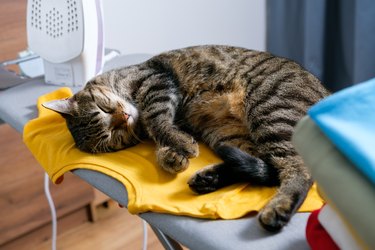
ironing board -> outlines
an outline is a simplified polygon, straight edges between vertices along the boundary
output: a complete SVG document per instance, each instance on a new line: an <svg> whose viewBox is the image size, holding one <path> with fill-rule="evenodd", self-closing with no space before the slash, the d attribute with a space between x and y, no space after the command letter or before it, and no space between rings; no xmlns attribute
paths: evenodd
<svg viewBox="0 0 375 250"><path fill-rule="evenodd" d="M264 249L271 250L296 249L301 250L309 248L305 238L305 229L309 213L299 213L294 216L286 227L279 233L275 234L267 232L260 227L256 217L252 216L234 220L209 220L149 212L138 215L149 223L165 249L181 249L180 243L190 249L220 250L237 249ZM38 97L57 89L61 86L45 85L43 78L37 78L28 81L15 87L0 91L0 118L21 133L25 124L31 119L37 117L36 101ZM125 187L118 181L108 176L98 172L89 170L79 169L72 172L122 205L126 207L127 203L127 193ZM117 67L129 65L141 62L149 58L149 56L142 54L121 56L109 62L105 67L105 71ZM72 87L73 92L79 91L79 87Z"/></svg>

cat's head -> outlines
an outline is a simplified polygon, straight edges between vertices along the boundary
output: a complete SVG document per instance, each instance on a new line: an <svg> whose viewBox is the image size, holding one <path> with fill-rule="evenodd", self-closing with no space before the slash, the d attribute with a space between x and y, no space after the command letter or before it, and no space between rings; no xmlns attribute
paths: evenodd
<svg viewBox="0 0 375 250"><path fill-rule="evenodd" d="M67 99L51 101L41 104L45 107L59 113L66 119L67 125L74 139L76 145L80 150L91 153L112 152L137 144L139 141L138 133L139 129L137 125L139 116L138 111L131 101L127 101L115 94L106 87L98 86L91 87L89 86Z"/></svg>

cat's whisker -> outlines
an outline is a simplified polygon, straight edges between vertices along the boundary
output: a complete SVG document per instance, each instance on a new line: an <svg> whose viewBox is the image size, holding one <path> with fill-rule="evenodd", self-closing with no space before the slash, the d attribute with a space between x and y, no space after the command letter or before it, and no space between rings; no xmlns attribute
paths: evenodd
<svg viewBox="0 0 375 250"><path fill-rule="evenodd" d="M102 150L98 150L98 149L101 145L105 145L107 144L103 142L108 139L99 139L95 146L94 145L93 152L97 153L102 152Z"/></svg>

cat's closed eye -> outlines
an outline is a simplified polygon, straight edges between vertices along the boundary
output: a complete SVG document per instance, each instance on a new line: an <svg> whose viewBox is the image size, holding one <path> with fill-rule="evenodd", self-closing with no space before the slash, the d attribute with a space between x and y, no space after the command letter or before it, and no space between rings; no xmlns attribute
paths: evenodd
<svg viewBox="0 0 375 250"><path fill-rule="evenodd" d="M108 114L112 114L115 113L115 110L111 108L106 107L101 105L97 105L98 108L103 112Z"/></svg>

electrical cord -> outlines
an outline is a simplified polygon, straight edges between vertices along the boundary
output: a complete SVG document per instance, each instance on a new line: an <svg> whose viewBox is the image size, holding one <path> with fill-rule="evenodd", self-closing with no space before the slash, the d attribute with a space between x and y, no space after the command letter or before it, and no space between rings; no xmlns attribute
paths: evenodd
<svg viewBox="0 0 375 250"><path fill-rule="evenodd" d="M52 235L51 239L52 243L52 250L56 250L56 246L57 228L57 223L55 206L50 192L49 185L49 178L47 174L45 172L44 183L44 188L45 194L49 204L51 212L52 224Z"/></svg>
<svg viewBox="0 0 375 250"><path fill-rule="evenodd" d="M142 220L143 226L143 248L141 249L146 250L147 250L147 246L148 234L148 230L146 221Z"/></svg>
<svg viewBox="0 0 375 250"><path fill-rule="evenodd" d="M44 188L45 194L49 204L51 212L52 224L52 235L51 239L52 245L52 250L56 250L57 234L57 222L55 206L50 192L49 185L49 178L47 174L45 172L44 183ZM143 229L143 243L142 250L147 250L148 236L148 231L147 222L143 220L142 219Z"/></svg>

